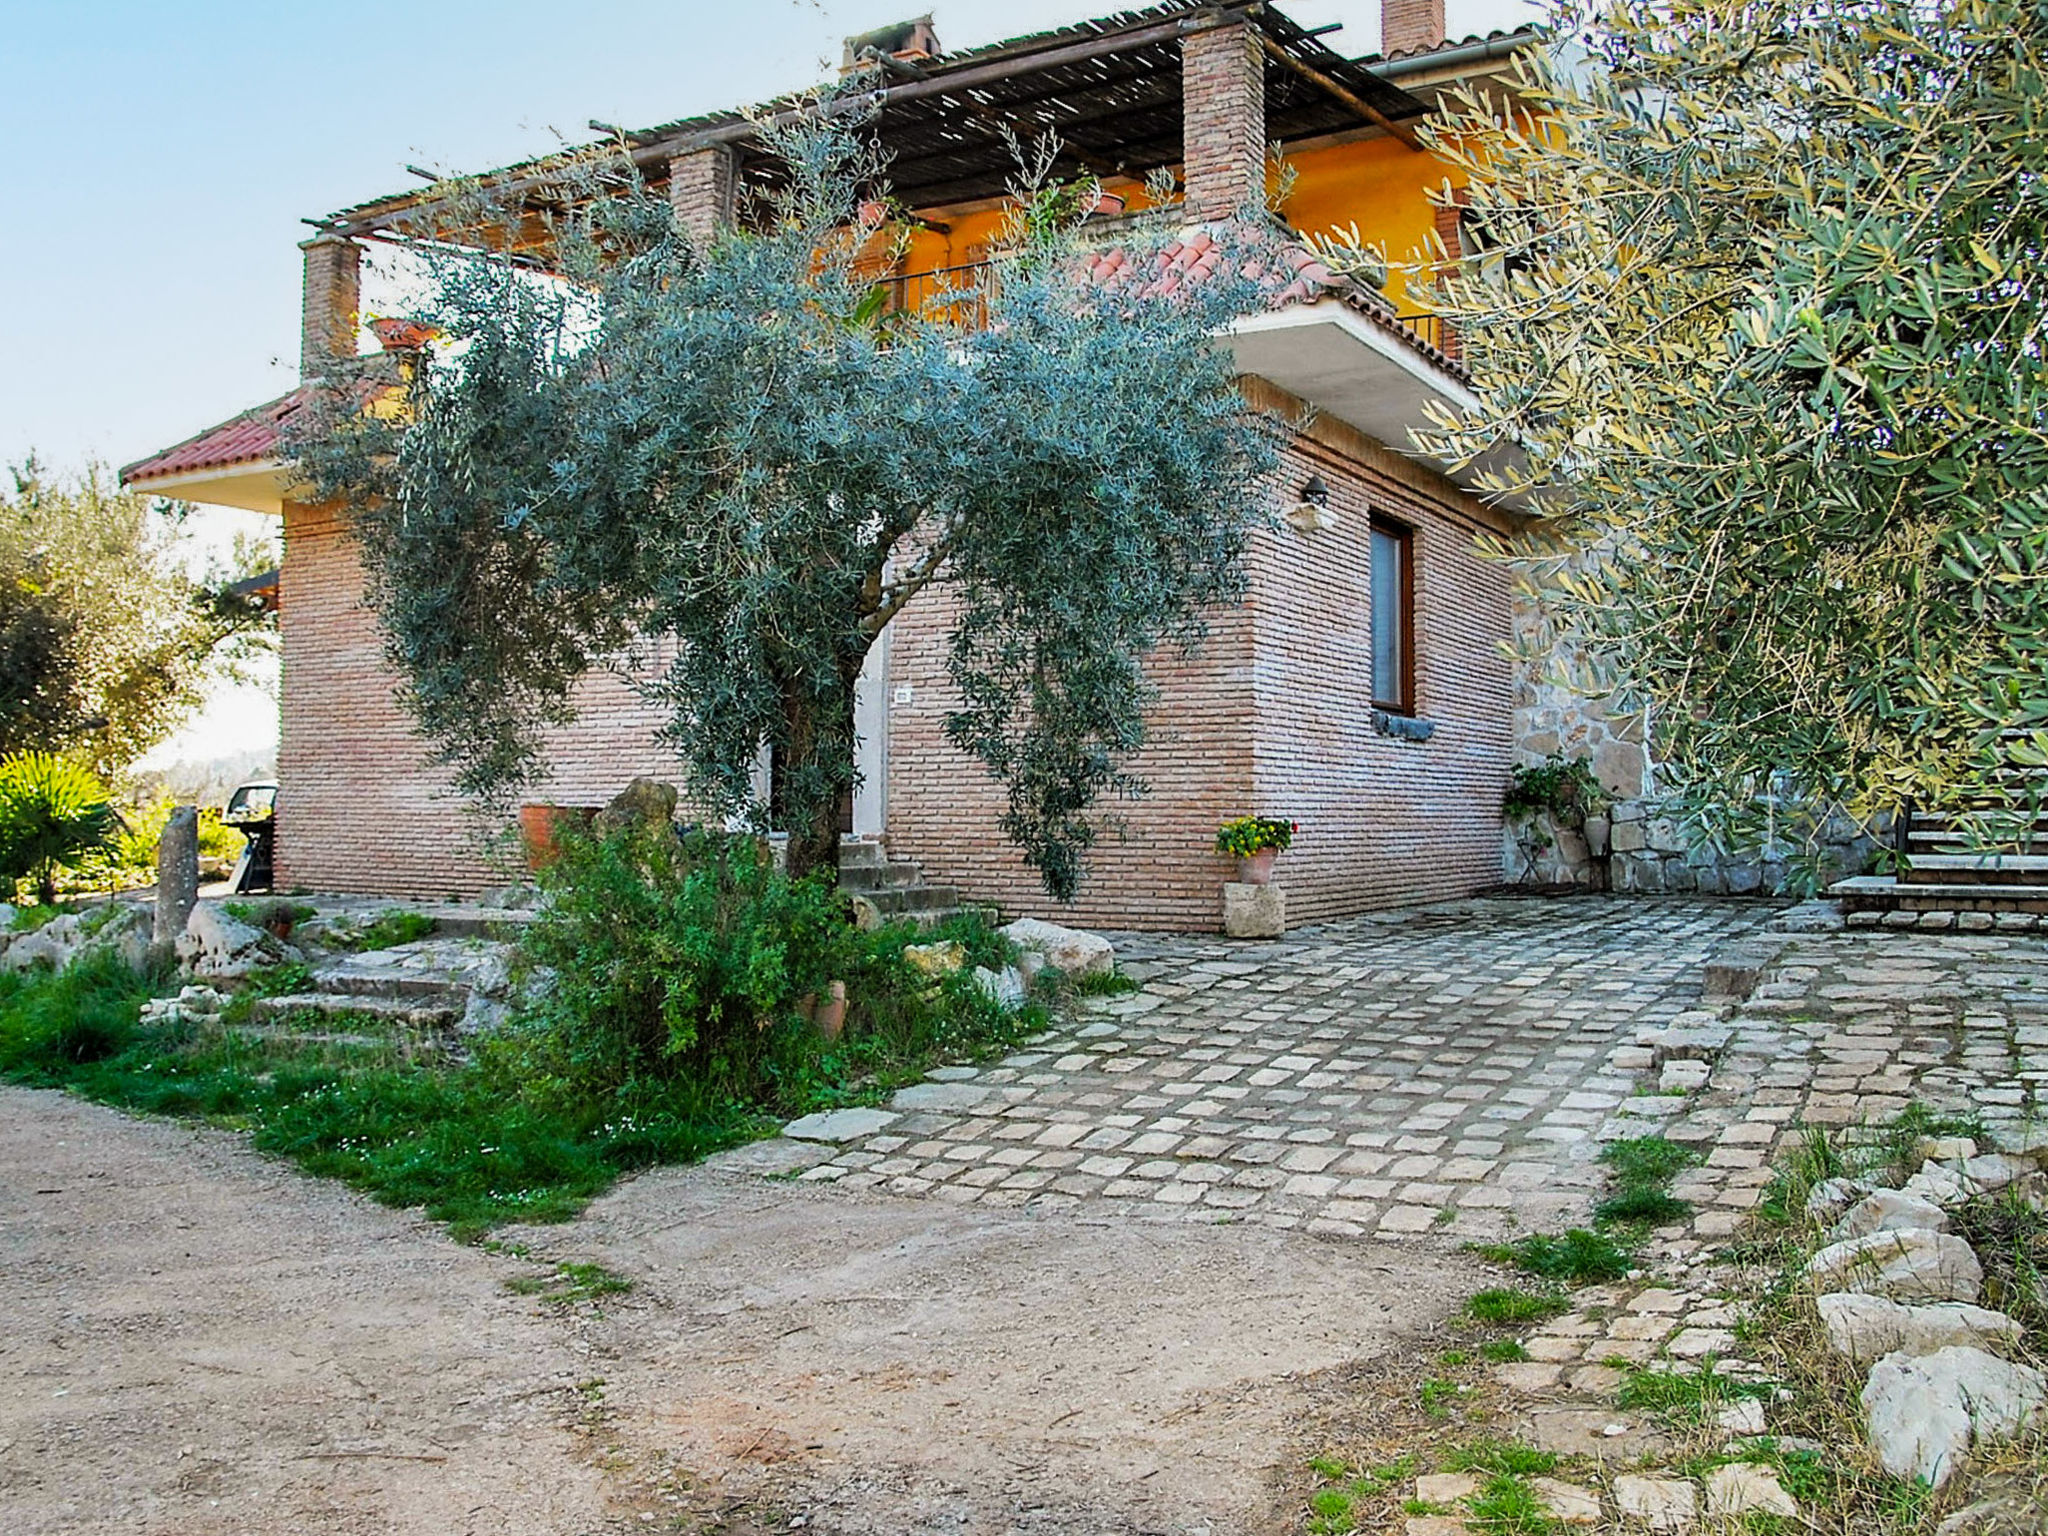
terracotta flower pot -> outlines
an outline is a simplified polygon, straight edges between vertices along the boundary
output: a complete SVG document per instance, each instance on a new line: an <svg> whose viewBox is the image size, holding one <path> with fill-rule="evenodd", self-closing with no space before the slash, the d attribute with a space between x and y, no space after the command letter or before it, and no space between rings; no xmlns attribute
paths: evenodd
<svg viewBox="0 0 2048 1536"><path fill-rule="evenodd" d="M1121 194L1103 192L1097 198L1091 211L1094 216L1107 218L1119 216L1125 212L1126 200Z"/></svg>
<svg viewBox="0 0 2048 1536"><path fill-rule="evenodd" d="M528 803L519 808L519 825L522 843L529 868L536 873L554 862L560 856L559 837L564 829L582 829L588 825L594 814L591 808L537 803Z"/></svg>
<svg viewBox="0 0 2048 1536"><path fill-rule="evenodd" d="M1274 866L1279 850L1268 846L1241 858L1239 862L1240 879L1243 883L1266 885L1271 882Z"/></svg>
<svg viewBox="0 0 2048 1536"><path fill-rule="evenodd" d="M816 1006L813 1021L819 1035L827 1041L837 1041L843 1032L848 1002L846 984L841 980L834 980L829 985L827 998Z"/></svg>

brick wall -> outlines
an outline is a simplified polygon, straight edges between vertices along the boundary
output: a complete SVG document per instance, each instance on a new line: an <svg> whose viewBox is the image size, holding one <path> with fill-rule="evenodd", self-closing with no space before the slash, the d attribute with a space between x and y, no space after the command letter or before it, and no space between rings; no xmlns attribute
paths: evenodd
<svg viewBox="0 0 2048 1536"><path fill-rule="evenodd" d="M1220 220L1264 199L1267 148L1263 56L1250 24L1235 21L1188 34L1182 41L1183 77L1184 190L1189 213L1197 219Z"/></svg>
<svg viewBox="0 0 2048 1536"><path fill-rule="evenodd" d="M1134 766L1153 791L1146 799L1109 807L1126 825L1091 854L1084 888L1071 908L1052 903L997 830L1005 797L979 766L944 743L943 718L955 699L945 680L945 645L956 609L944 588L927 589L895 622L891 690L911 689L911 701L890 703L888 839L892 856L919 859L928 874L1004 911L1102 927L1212 930L1220 923L1220 887L1235 867L1212 849L1216 825L1241 813L1284 815L1303 822L1302 840L1280 863L1293 923L1466 893L1500 880L1500 803L1511 753L1507 573L1475 556L1474 536L1493 516L1434 475L1327 417L1294 442L1273 493L1285 502L1313 470L1330 486L1336 527L1308 534L1285 527L1256 535L1249 563L1251 590L1243 608L1216 617L1209 642L1196 658L1156 657L1149 671L1161 689L1151 743ZM1368 527L1374 509L1413 529L1419 710L1437 729L1421 744L1376 735L1372 725Z"/></svg>
<svg viewBox="0 0 2048 1536"><path fill-rule="evenodd" d="M329 511L286 503L280 583L282 654L278 889L367 893L419 899L467 896L522 875L509 816L484 820L446 790L446 776L425 767L426 750L396 700L374 616L361 605L363 583L355 546L341 520ZM580 720L549 738L550 781L523 798L600 805L638 774L680 783L680 764L651 740L659 718L623 680L599 674L579 688Z"/></svg>
<svg viewBox="0 0 2048 1536"><path fill-rule="evenodd" d="M1476 555L1473 541L1488 517L1476 503L1326 417L1295 442L1283 472L1290 487L1317 473L1329 487L1336 526L1306 533L1286 526L1258 538L1251 558L1256 658L1255 811L1301 822L1300 838L1278 864L1291 924L1466 893L1499 881L1500 805L1512 749L1507 572ZM1379 735L1372 720L1370 529L1374 514L1409 530L1413 565L1415 710L1435 733L1421 742Z"/></svg>

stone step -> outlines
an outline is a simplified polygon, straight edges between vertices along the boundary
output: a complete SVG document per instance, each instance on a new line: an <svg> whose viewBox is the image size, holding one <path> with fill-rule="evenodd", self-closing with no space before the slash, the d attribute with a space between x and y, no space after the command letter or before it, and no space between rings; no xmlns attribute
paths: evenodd
<svg viewBox="0 0 2048 1536"><path fill-rule="evenodd" d="M424 1000L416 996L377 996L320 991L259 998L251 1009L252 1020L267 1021L298 1017L310 1013L338 1021L353 1019L378 1021L411 1029L435 1031L451 1028L462 1015L463 1004L446 1000Z"/></svg>
<svg viewBox="0 0 2048 1536"><path fill-rule="evenodd" d="M1915 853L1900 874L1900 883L1915 885L1998 886L2048 886L2048 856L2008 854L1923 854Z"/></svg>
<svg viewBox="0 0 2048 1536"><path fill-rule="evenodd" d="M842 865L838 884L843 891L866 893L880 889L916 885L921 879L921 868L917 865L906 861L848 866Z"/></svg>
<svg viewBox="0 0 2048 1536"><path fill-rule="evenodd" d="M881 888L859 893L871 901L886 916L909 915L939 909L953 909L959 906L959 890L953 886L917 884L905 886Z"/></svg>
<svg viewBox="0 0 2048 1536"><path fill-rule="evenodd" d="M448 979L394 970L332 967L313 972L311 977L317 995L366 1001L408 1002L416 1006L439 1004L460 1009L467 1000L470 990L465 984Z"/></svg>
<svg viewBox="0 0 2048 1536"><path fill-rule="evenodd" d="M1865 912L1988 912L2048 913L2048 884L1901 882L1894 875L1849 877L1830 886L1828 894L1841 902L1850 914Z"/></svg>

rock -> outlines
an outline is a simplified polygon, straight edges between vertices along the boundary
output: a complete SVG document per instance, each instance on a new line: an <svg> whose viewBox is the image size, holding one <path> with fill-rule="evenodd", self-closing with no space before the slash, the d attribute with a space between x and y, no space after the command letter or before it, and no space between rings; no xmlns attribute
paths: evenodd
<svg viewBox="0 0 2048 1536"><path fill-rule="evenodd" d="M679 796L675 786L647 777L636 777L596 814L591 826L600 835L633 827L661 828L672 824Z"/></svg>
<svg viewBox="0 0 2048 1536"><path fill-rule="evenodd" d="M1972 1489L1973 1502L1943 1520L1936 1530L1936 1536L2048 1536L2048 1505L2042 1501L2032 1475L2007 1473L1988 1475Z"/></svg>
<svg viewBox="0 0 2048 1536"><path fill-rule="evenodd" d="M1284 935L1286 926L1284 889L1277 885L1242 882L1226 882L1223 887L1223 930L1226 935L1237 938L1276 938Z"/></svg>
<svg viewBox="0 0 2048 1536"><path fill-rule="evenodd" d="M1758 1511L1794 1520L1799 1514L1799 1506L1780 1484L1775 1470L1765 1464L1736 1463L1716 1468L1707 1478L1707 1510L1711 1516L1736 1516Z"/></svg>
<svg viewBox="0 0 2048 1536"><path fill-rule="evenodd" d="M1021 918L1003 927L1000 932L1020 949L1039 953L1049 963L1070 976L1107 975L1114 970L1114 950L1109 941L1095 934L1032 918Z"/></svg>
<svg viewBox="0 0 2048 1536"><path fill-rule="evenodd" d="M1950 1346L2017 1340L2023 1330L2010 1316L1977 1306L1959 1303L1907 1306L1881 1297L1848 1292L1838 1292L1818 1297L1817 1305L1833 1349L1855 1363L1867 1364L1895 1352L1922 1356Z"/></svg>
<svg viewBox="0 0 2048 1536"><path fill-rule="evenodd" d="M1981 1287L1983 1270L1968 1244L1950 1235L1925 1231L1883 1231L1823 1247L1808 1260L1808 1274L1822 1292L1851 1291L1887 1296L1897 1300L1976 1301Z"/></svg>
<svg viewBox="0 0 2048 1536"><path fill-rule="evenodd" d="M1771 924L1773 930L1786 933L1820 933L1840 931L1845 925L1844 913L1838 902L1816 899L1800 903L1781 913Z"/></svg>
<svg viewBox="0 0 2048 1536"><path fill-rule="evenodd" d="M1731 1435L1738 1437L1752 1437L1764 1434L1767 1426L1763 1403L1755 1398L1744 1398L1718 1412L1716 1418L1718 1426Z"/></svg>
<svg viewBox="0 0 2048 1536"><path fill-rule="evenodd" d="M1409 1516L1403 1523L1403 1536L1469 1536L1470 1527L1464 1520L1450 1516Z"/></svg>
<svg viewBox="0 0 2048 1536"><path fill-rule="evenodd" d="M1013 966L1007 966L999 972L978 965L974 972L974 981L984 994L1006 1011L1014 1011L1023 1004L1028 985L1020 970Z"/></svg>
<svg viewBox="0 0 2048 1536"><path fill-rule="evenodd" d="M1619 1509L1624 1519L1633 1519L1647 1525L1652 1532L1686 1532L1696 1523L1698 1512L1697 1491L1690 1481L1625 1475L1615 1478L1612 1488Z"/></svg>
<svg viewBox="0 0 2048 1536"><path fill-rule="evenodd" d="M1973 1196L1974 1188L1957 1169L1930 1162L1924 1166L1901 1186L1901 1191L1913 1197L1944 1207L1959 1204Z"/></svg>
<svg viewBox="0 0 2048 1536"><path fill-rule="evenodd" d="M1823 1181L1811 1187L1805 1203L1806 1215L1818 1224L1831 1225L1859 1200L1873 1191L1875 1186L1863 1180L1837 1177Z"/></svg>
<svg viewBox="0 0 2048 1536"><path fill-rule="evenodd" d="M891 1099L891 1108L902 1111L963 1109L976 1107L987 1099L991 1090L985 1086L961 1082L925 1081L898 1090Z"/></svg>
<svg viewBox="0 0 2048 1536"><path fill-rule="evenodd" d="M816 1113L796 1119L783 1127L783 1135L792 1139L835 1143L856 1140L880 1131L900 1118L896 1113L875 1108L858 1107Z"/></svg>
<svg viewBox="0 0 2048 1536"><path fill-rule="evenodd" d="M509 1020L511 1010L507 1003L489 997L478 991L471 991L462 1015L457 1024L458 1032L465 1036L496 1033L502 1030Z"/></svg>
<svg viewBox="0 0 2048 1536"><path fill-rule="evenodd" d="M1974 1139L1964 1136L1924 1137L1916 1144L1915 1152L1922 1163L1957 1161L1977 1156L1978 1146Z"/></svg>
<svg viewBox="0 0 2048 1536"><path fill-rule="evenodd" d="M198 824L196 807L179 805L173 809L159 840L157 851L157 892L151 945L161 954L169 956L197 901L199 878Z"/></svg>
<svg viewBox="0 0 2048 1536"><path fill-rule="evenodd" d="M0 932L6 932L11 930L13 924L19 915L19 908L11 902L0 901Z"/></svg>
<svg viewBox="0 0 2048 1536"><path fill-rule="evenodd" d="M1870 1444L1887 1471L1898 1477L1917 1477L1940 1488L1962 1463L1972 1445L2015 1434L2041 1412L2048 1390L2041 1372L1968 1347L1950 1347L1925 1356L1890 1355L1877 1363L1861 1395Z"/></svg>
<svg viewBox="0 0 2048 1536"><path fill-rule="evenodd" d="M202 903L194 908L174 947L181 969L195 977L219 980L241 980L262 967L303 959L299 952L271 935L234 918L216 905Z"/></svg>
<svg viewBox="0 0 2048 1536"><path fill-rule="evenodd" d="M1570 1525L1598 1525L1602 1516L1601 1504L1597 1495L1587 1488L1547 1477L1531 1477L1528 1486L1553 1520Z"/></svg>
<svg viewBox="0 0 2048 1536"><path fill-rule="evenodd" d="M2048 1123L2033 1123L2023 1126L2001 1127L1998 1134L2000 1150L2011 1156L2034 1162L2038 1166L2048 1165ZM0 917L0 925L12 921L11 917Z"/></svg>
<svg viewBox="0 0 2048 1536"><path fill-rule="evenodd" d="M1846 1212L1829 1236L1829 1242L1841 1242L1883 1231L1922 1230L1939 1233L1949 1231L1949 1218L1940 1207L1903 1191L1880 1189L1867 1196Z"/></svg>
<svg viewBox="0 0 2048 1536"><path fill-rule="evenodd" d="M1982 1154L1964 1160L1958 1171L1967 1184L1973 1186L1973 1194L1991 1193L2003 1189L2033 1170L2032 1162L1997 1154Z"/></svg>
<svg viewBox="0 0 2048 1536"><path fill-rule="evenodd" d="M967 957L964 944L959 941L943 941L906 946L902 952L904 960L914 968L928 975L936 976L954 974L965 966Z"/></svg>
<svg viewBox="0 0 2048 1536"><path fill-rule="evenodd" d="M1748 998L1786 941L1775 937L1761 937L1747 942L1731 946L1709 959L1703 970L1702 996L1711 1000L1743 1000Z"/></svg>
<svg viewBox="0 0 2048 1536"><path fill-rule="evenodd" d="M847 894L846 899L850 908L854 925L859 931L872 932L879 930L884 925L884 917L878 905L870 898L857 894Z"/></svg>
<svg viewBox="0 0 2048 1536"><path fill-rule="evenodd" d="M1421 1502L1443 1506L1454 1505L1479 1492L1482 1485L1479 1476L1469 1473L1445 1473L1420 1476L1416 1481L1415 1498Z"/></svg>
<svg viewBox="0 0 2048 1536"><path fill-rule="evenodd" d="M1658 1090L1660 1094L1688 1093L1705 1086L1711 1076L1712 1068L1709 1063L1690 1059L1674 1059L1664 1064L1659 1077Z"/></svg>

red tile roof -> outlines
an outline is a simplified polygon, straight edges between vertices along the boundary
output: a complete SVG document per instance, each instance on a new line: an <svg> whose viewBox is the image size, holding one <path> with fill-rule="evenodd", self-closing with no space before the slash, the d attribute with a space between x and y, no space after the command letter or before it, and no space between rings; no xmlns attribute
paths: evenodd
<svg viewBox="0 0 2048 1536"><path fill-rule="evenodd" d="M132 485L155 479L267 460L277 455L283 424L303 403L303 390L295 389L288 394L207 429L159 453L122 468L121 482Z"/></svg>

